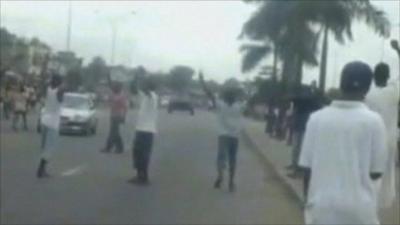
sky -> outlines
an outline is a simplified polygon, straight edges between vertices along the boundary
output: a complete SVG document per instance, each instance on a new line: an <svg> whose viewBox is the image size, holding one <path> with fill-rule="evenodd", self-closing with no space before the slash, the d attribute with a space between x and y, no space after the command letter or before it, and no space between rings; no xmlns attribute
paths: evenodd
<svg viewBox="0 0 400 225"><path fill-rule="evenodd" d="M71 49L80 57L84 57L86 63L96 56L102 56L109 64L111 59L112 39L112 26L116 27L116 38L115 63L133 67L139 65L143 65L151 71L167 71L175 65L188 65L197 70L202 69L207 79L214 79L220 82L233 77L240 80L251 79L257 74L257 70L248 74L242 74L240 70L241 64L241 56L239 49L243 41L237 39L243 24L257 8L253 5L239 1L71 1L72 9L71 38ZM0 0L1 12L0 25L19 35L27 37L37 37L47 43L56 51L66 49L68 11L69 1L8 1ZM399 74L398 61L394 52L390 47L389 40L385 40L376 35L364 25L356 22L353 27L354 35L354 40L342 46L335 43L331 38L329 55L327 85L336 87L339 81L338 76L345 63L354 60L363 60L372 66L381 61L385 61L391 65L393 74ZM400 1L394 0L379 0L372 3L386 12L388 17L393 24L392 31L392 38L400 38ZM304 82L308 83L317 78L319 72L318 68L305 68ZM271 63L271 59L266 58L263 65Z"/></svg>

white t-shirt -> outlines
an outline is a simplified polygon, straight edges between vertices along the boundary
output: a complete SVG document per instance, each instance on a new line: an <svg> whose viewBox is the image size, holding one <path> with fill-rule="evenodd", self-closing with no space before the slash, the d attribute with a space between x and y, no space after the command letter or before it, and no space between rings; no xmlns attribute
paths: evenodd
<svg viewBox="0 0 400 225"><path fill-rule="evenodd" d="M385 123L387 129L388 141L396 143L397 139L398 131L398 106L400 99L400 94L399 81L389 83L385 88L376 87L372 87L366 98L366 102L369 107L374 111L381 115Z"/></svg>
<svg viewBox="0 0 400 225"><path fill-rule="evenodd" d="M386 138L384 123L378 114L370 110L364 103L351 101L334 101L331 105L311 115L306 130L299 163L302 167L311 168L311 178L305 214L306 224L379 224L377 209L377 201L373 181L370 177L371 172L384 173L387 161Z"/></svg>
<svg viewBox="0 0 400 225"><path fill-rule="evenodd" d="M52 89L50 86L47 91L46 100L45 98L44 106L41 117L41 123L46 126L50 128L58 130L59 129L61 112L61 104L58 100L57 95L59 89L58 88Z"/></svg>
<svg viewBox="0 0 400 225"><path fill-rule="evenodd" d="M238 137L240 133L243 128L243 118L242 114L244 109L244 104L242 103L237 102L230 106L223 101L219 100L216 103L217 116L217 120L219 127L219 135L221 135L233 137Z"/></svg>
<svg viewBox="0 0 400 225"><path fill-rule="evenodd" d="M136 130L138 131L142 131L146 132L155 133L157 132L158 108L158 97L156 93L152 92L151 92L149 96L142 92L139 92L139 109L136 122Z"/></svg>
<svg viewBox="0 0 400 225"><path fill-rule="evenodd" d="M397 158L397 153L398 123L398 105L400 98L399 81L389 83L385 88L373 87L367 95L366 100L367 105L374 111L381 115L385 123L388 137L388 152L390 161L387 165L387 168L381 181L378 182L377 187L379 194L379 204L381 208L387 208L391 207L396 197L396 167L395 163Z"/></svg>

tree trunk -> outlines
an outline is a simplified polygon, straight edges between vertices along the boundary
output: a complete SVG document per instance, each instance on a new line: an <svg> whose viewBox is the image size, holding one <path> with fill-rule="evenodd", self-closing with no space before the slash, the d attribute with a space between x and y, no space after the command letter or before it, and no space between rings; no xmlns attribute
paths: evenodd
<svg viewBox="0 0 400 225"><path fill-rule="evenodd" d="M329 31L328 27L325 27L324 30L323 44L322 48L321 63L320 71L319 84L320 89L322 92L323 93L325 92L326 82L327 63L328 49L328 39Z"/></svg>
<svg viewBox="0 0 400 225"><path fill-rule="evenodd" d="M274 46L273 61L273 71L272 76L275 78L277 78L277 68L278 58L277 60L278 54L278 49L277 45Z"/></svg>
<svg viewBox="0 0 400 225"><path fill-rule="evenodd" d="M303 62L304 62L302 58L301 57L297 57L296 64L296 74L295 85L298 86L296 85L300 85L302 84L303 72Z"/></svg>

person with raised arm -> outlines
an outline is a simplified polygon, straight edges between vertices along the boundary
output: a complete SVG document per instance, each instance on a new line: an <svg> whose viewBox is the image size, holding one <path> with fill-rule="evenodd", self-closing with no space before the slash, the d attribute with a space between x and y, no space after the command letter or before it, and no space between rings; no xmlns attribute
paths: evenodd
<svg viewBox="0 0 400 225"><path fill-rule="evenodd" d="M241 135L243 127L243 113L245 104L239 101L239 95L240 89L237 87L225 87L221 95L221 99L217 99L204 82L204 78L202 72L200 72L199 79L203 89L206 94L211 101L214 109L216 110L219 129L218 142L217 169L217 177L214 183L214 187L218 189L221 187L224 179L224 172L226 165L226 161L228 161L229 167L229 189L232 193L235 189L235 179L237 154L239 143L239 136Z"/></svg>

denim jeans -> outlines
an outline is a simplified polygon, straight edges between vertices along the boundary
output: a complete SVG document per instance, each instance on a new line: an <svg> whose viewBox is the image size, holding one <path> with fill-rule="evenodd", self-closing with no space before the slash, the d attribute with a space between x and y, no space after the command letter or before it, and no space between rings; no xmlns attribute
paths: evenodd
<svg viewBox="0 0 400 225"><path fill-rule="evenodd" d="M42 125L42 129L41 132L42 136L41 143L42 151L41 158L47 160L49 160L54 151L56 150L59 136L58 130Z"/></svg>
<svg viewBox="0 0 400 225"><path fill-rule="evenodd" d="M224 136L219 136L218 141L218 150L217 163L217 167L218 171L223 171L226 167L226 163L228 157L229 163L229 167L231 171L234 171L236 167L236 163L238 144L238 138L234 137Z"/></svg>

